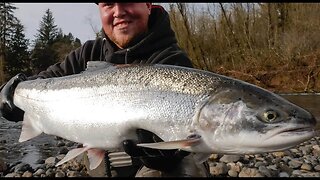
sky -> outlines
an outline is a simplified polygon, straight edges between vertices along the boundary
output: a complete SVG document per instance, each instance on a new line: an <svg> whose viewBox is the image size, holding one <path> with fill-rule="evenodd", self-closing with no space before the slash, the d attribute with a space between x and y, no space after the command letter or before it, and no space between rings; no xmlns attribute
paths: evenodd
<svg viewBox="0 0 320 180"><path fill-rule="evenodd" d="M64 34L72 33L75 38L79 38L82 44L86 41L91 39L95 39L95 32L100 31L102 27L100 20L98 6L94 3L13 3L13 5L18 8L14 12L14 14L21 22L24 25L26 38L30 40L31 43L35 38L36 34L43 16L45 15L45 11L49 8L53 15L55 23L59 29L60 27ZM153 3L162 5L166 9L168 9L167 3Z"/></svg>
<svg viewBox="0 0 320 180"><path fill-rule="evenodd" d="M53 15L55 23L59 29L60 27L64 34L72 33L74 37L80 38L81 44L90 39L95 39L95 31L101 31L101 24L99 14L98 6L93 3L14 3L12 4L19 9L14 10L14 14L21 22L24 25L26 38L31 40L30 42L35 39L34 35L38 34L37 29L39 29L40 22L45 14L45 11L49 8Z"/></svg>

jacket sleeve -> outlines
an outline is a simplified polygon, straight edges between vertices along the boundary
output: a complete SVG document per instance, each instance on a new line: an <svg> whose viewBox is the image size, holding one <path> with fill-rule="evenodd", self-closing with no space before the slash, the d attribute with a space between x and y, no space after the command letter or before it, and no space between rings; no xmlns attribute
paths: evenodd
<svg viewBox="0 0 320 180"><path fill-rule="evenodd" d="M93 47L97 44L93 42L95 41L87 41L87 42L82 45L82 46L71 52L65 57L64 61L56 63L56 64L49 66L46 70L42 71L36 75L28 77L29 80L33 79L42 78L59 77L74 74L80 73L80 72L85 70L86 66L86 62L91 59L92 59Z"/></svg>

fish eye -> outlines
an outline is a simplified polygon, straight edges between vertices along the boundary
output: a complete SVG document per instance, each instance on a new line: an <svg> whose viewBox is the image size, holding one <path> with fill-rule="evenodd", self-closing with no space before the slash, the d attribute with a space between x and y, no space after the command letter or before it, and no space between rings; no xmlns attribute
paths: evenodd
<svg viewBox="0 0 320 180"><path fill-rule="evenodd" d="M265 120L265 121L269 122L273 122L278 116L277 112L270 110L268 111L266 111L263 115L263 116Z"/></svg>

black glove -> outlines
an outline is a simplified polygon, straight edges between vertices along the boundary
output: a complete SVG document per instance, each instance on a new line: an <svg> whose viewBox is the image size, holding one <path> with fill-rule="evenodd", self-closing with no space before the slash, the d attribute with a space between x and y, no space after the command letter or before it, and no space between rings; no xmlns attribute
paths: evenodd
<svg viewBox="0 0 320 180"><path fill-rule="evenodd" d="M148 148L140 147L136 145L137 143L132 140L126 140L121 143L123 143L124 151L134 159L139 159L143 165L149 168L161 171L169 172L173 170L181 161L184 157L190 154L190 152L188 152L181 150L177 149L173 150L160 150ZM136 132L138 137L138 143L147 143L159 142L164 141L161 139L156 135L148 131L142 129L138 129Z"/></svg>
<svg viewBox="0 0 320 180"><path fill-rule="evenodd" d="M22 73L20 73L10 79L9 81L0 88L1 92L0 93L0 112L3 117L9 121L13 121L15 122L22 121L23 119L23 117L24 111L17 107L13 104L13 96L15 89L20 82L27 80L27 77Z"/></svg>

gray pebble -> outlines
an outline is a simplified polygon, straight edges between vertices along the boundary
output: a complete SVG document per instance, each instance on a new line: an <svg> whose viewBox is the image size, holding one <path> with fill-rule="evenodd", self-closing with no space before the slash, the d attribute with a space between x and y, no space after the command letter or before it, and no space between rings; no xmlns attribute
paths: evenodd
<svg viewBox="0 0 320 180"><path fill-rule="evenodd" d="M289 174L286 172L280 172L279 175L279 177L289 177Z"/></svg>
<svg viewBox="0 0 320 180"><path fill-rule="evenodd" d="M315 171L320 171L320 165L316 165L314 168Z"/></svg>
<svg viewBox="0 0 320 180"><path fill-rule="evenodd" d="M19 164L17 164L14 168L14 172L23 172L28 170L32 170L31 166L30 165L23 162Z"/></svg>
<svg viewBox="0 0 320 180"><path fill-rule="evenodd" d="M45 170L43 169L39 169L35 172L34 173L33 175L36 176L40 176L41 174L45 174Z"/></svg>
<svg viewBox="0 0 320 180"><path fill-rule="evenodd" d="M46 159L45 162L46 166L48 164L54 164L59 161L57 159L56 157L50 157Z"/></svg>
<svg viewBox="0 0 320 180"><path fill-rule="evenodd" d="M58 141L57 146L58 147L66 146L64 145L66 144L62 141Z"/></svg>
<svg viewBox="0 0 320 180"><path fill-rule="evenodd" d="M15 172L11 173L8 174L4 176L6 177L20 177L22 176L18 173Z"/></svg>
<svg viewBox="0 0 320 180"><path fill-rule="evenodd" d="M51 168L49 168L45 173L46 177L54 177L55 175L55 173L53 169Z"/></svg>
<svg viewBox="0 0 320 180"><path fill-rule="evenodd" d="M295 159L292 159L292 160L288 162L289 167L294 168L292 169L296 169L300 167L300 166L304 163L300 161Z"/></svg>
<svg viewBox="0 0 320 180"><path fill-rule="evenodd" d="M264 166L259 166L258 170L259 170L260 173L267 177L272 177L270 170L268 169Z"/></svg>
<svg viewBox="0 0 320 180"><path fill-rule="evenodd" d="M220 158L220 162L226 162L224 163L234 162L238 161L240 158L240 156L238 155L224 155Z"/></svg>
<svg viewBox="0 0 320 180"><path fill-rule="evenodd" d="M238 176L238 172L237 172L233 170L229 170L228 173L229 176L233 177L237 177Z"/></svg>
<svg viewBox="0 0 320 180"><path fill-rule="evenodd" d="M70 141L69 140L66 144L67 147L72 147L75 143Z"/></svg>
<svg viewBox="0 0 320 180"><path fill-rule="evenodd" d="M68 148L64 146L60 148L62 149L59 150L59 154L67 154L69 150L68 149Z"/></svg>

